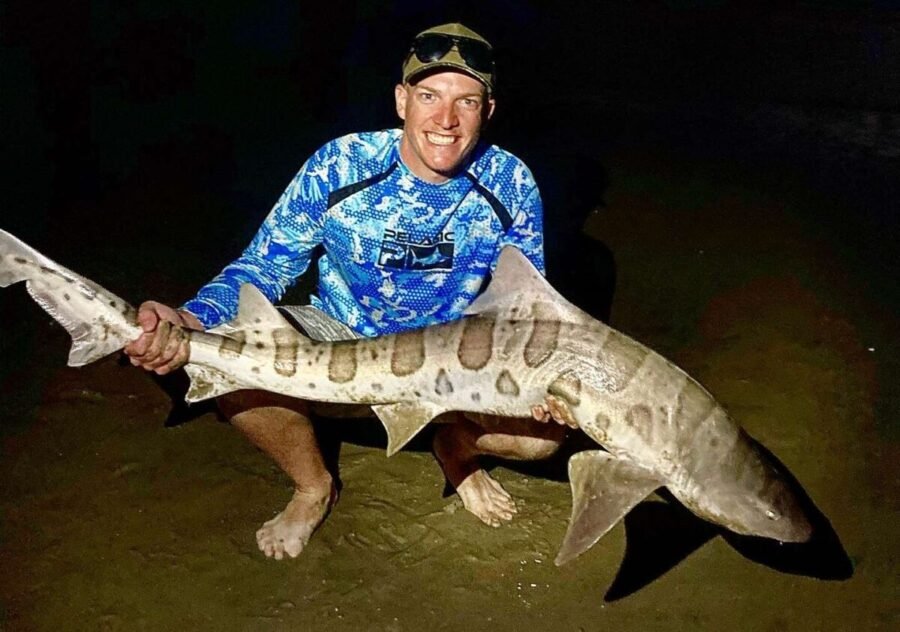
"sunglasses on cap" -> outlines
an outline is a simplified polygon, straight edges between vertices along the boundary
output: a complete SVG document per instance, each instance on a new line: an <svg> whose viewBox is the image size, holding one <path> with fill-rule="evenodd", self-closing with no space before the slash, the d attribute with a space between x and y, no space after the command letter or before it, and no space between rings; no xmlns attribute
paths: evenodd
<svg viewBox="0 0 900 632"><path fill-rule="evenodd" d="M429 63L438 61L447 55L455 45L461 57L469 67L478 72L487 73L492 72L494 65L493 54L490 46L484 42L470 38L438 33L429 33L420 36L413 41L411 52L415 54L418 60L423 63Z"/></svg>

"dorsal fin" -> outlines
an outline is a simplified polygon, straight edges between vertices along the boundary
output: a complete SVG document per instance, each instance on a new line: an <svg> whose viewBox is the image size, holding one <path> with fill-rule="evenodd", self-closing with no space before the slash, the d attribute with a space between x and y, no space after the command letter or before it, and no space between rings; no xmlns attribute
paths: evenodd
<svg viewBox="0 0 900 632"><path fill-rule="evenodd" d="M224 335L228 335L234 332L244 330L254 330L269 331L281 328L293 328L289 322L257 287L248 283L242 285L240 290L237 316L229 322L209 330L209 332Z"/></svg>
<svg viewBox="0 0 900 632"><path fill-rule="evenodd" d="M557 320L578 324L593 320L589 315L568 301L552 287L522 252L514 246L505 246L501 252L489 286L465 311L465 315L490 315L497 318L515 320L531 319L540 320Z"/></svg>

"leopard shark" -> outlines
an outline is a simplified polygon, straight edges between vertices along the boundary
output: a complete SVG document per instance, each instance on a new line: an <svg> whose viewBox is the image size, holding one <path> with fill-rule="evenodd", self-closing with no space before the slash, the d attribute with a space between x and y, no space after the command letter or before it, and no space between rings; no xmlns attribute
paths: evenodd
<svg viewBox="0 0 900 632"><path fill-rule="evenodd" d="M368 404L387 430L389 456L397 452L426 425L447 411L527 418L535 405L554 400L580 429L602 448L576 452L567 465L573 498L571 518L555 563L563 564L589 549L643 499L663 487L695 515L739 534L764 537L787 543L808 541L813 528L789 476L733 420L709 392L677 366L635 340L588 315L557 293L518 249L503 248L489 285L459 320L381 337L325 342L304 337L253 285L242 285L237 317L209 331L189 331L190 359L185 368L192 381L185 399L193 403L241 389L260 389L317 402ZM117 351L141 334L133 307L115 294L61 266L5 231L0 230L0 287L24 281L31 297L70 333L72 342L67 364L80 367Z"/></svg>

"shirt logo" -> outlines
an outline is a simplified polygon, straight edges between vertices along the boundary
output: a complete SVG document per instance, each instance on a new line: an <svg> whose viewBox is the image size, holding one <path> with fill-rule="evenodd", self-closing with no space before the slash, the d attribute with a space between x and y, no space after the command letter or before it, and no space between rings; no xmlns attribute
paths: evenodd
<svg viewBox="0 0 900 632"><path fill-rule="evenodd" d="M446 231L429 238L417 239L411 236L408 232L385 229L378 260L378 267L402 270L452 270L455 247L453 231Z"/></svg>

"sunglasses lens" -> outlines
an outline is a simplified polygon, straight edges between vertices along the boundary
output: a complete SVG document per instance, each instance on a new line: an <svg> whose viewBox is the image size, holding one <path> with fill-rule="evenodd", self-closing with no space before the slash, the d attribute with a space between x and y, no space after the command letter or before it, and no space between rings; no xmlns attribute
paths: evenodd
<svg viewBox="0 0 900 632"><path fill-rule="evenodd" d="M484 43L477 40L462 38L457 41L457 47L461 56L471 68L479 72L491 72L493 68L493 58L491 49Z"/></svg>
<svg viewBox="0 0 900 632"><path fill-rule="evenodd" d="M440 34L428 34L418 38L414 42L413 49L418 60L423 63L433 62L442 59L452 48L456 44L459 53L468 66L479 72L491 72L493 68L493 57L491 49L484 42L463 37L456 37Z"/></svg>
<svg viewBox="0 0 900 632"><path fill-rule="evenodd" d="M437 34L422 36L414 41L413 49L419 61L425 63L436 61L444 57L451 49L453 45L453 40L449 37Z"/></svg>

